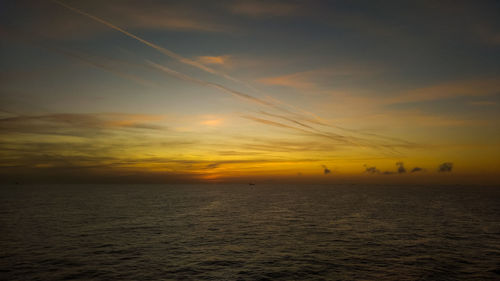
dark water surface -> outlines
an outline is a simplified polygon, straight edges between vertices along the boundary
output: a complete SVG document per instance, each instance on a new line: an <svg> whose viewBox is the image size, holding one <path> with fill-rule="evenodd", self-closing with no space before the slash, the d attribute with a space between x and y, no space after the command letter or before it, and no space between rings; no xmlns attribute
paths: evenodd
<svg viewBox="0 0 500 281"><path fill-rule="evenodd" d="M411 187L318 185L314 186L266 185L85 185L53 185L49 186L4 186L0 188L0 279L5 280L306 280L500 280L500 187Z"/></svg>

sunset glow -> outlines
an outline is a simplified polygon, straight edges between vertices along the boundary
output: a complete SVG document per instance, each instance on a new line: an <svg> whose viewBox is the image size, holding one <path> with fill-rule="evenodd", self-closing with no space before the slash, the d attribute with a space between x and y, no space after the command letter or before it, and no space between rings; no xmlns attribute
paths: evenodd
<svg viewBox="0 0 500 281"><path fill-rule="evenodd" d="M367 2L363 9L347 2L311 1L152 1L146 5L139 1L24 1L3 1L0 30L1 44L0 146L2 179L6 182L219 182L282 181L286 182L461 183L500 184L500 22L490 2L463 2L452 5L424 1L401 7L396 5L381 7Z"/></svg>

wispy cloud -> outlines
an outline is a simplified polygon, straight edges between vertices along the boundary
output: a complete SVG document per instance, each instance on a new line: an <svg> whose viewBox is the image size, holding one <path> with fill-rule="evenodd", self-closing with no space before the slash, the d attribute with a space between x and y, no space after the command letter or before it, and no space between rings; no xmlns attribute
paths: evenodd
<svg viewBox="0 0 500 281"><path fill-rule="evenodd" d="M284 116L282 115L269 113L264 111L260 111L261 114L267 116L273 117L287 121L293 123L302 127L315 130L316 129L309 125L308 125L303 122L298 121L290 117Z"/></svg>
<svg viewBox="0 0 500 281"><path fill-rule="evenodd" d="M298 12L300 7L297 2L276 1L249 0L245 1L235 1L230 7L231 12L237 14L244 15L252 17L265 17L288 16L293 15Z"/></svg>
<svg viewBox="0 0 500 281"><path fill-rule="evenodd" d="M309 133L308 131L292 126L281 123L266 119L256 117L252 116L242 116L242 117L259 123L276 127L290 129L298 131L305 133Z"/></svg>
<svg viewBox="0 0 500 281"><path fill-rule="evenodd" d="M230 59L230 56L228 55L225 55L221 56L202 56L196 57L196 60L201 63L205 65L222 65L227 66L228 63Z"/></svg>
<svg viewBox="0 0 500 281"><path fill-rule="evenodd" d="M156 130L163 130L165 127L150 122L154 122L161 121L164 117L160 115L128 114L111 113L109 114L51 114L31 116L28 115L11 117L0 119L0 131L7 132L46 133L59 133L63 130L94 129L111 129L126 128Z"/></svg>
<svg viewBox="0 0 500 281"><path fill-rule="evenodd" d="M181 2L161 1L147 1L121 1L111 4L110 13L118 14L124 19L123 21L128 27L135 28L158 29L165 29L187 31L216 32L226 32L234 30L234 26L222 22L220 18L204 9L203 3L189 4L185 4Z"/></svg>
<svg viewBox="0 0 500 281"><path fill-rule="evenodd" d="M224 119L222 118L205 118L204 120L200 122L201 124L206 126L213 127L219 126L224 123Z"/></svg>
<svg viewBox="0 0 500 281"><path fill-rule="evenodd" d="M266 101L244 93L231 89L220 84L215 83L202 80L195 78L179 72L171 69L165 66L149 61L147 61L148 64L157 69L163 72L179 79L198 84L204 86L206 86L217 89L221 91L232 95L242 99L248 101L261 105L274 107L272 103Z"/></svg>
<svg viewBox="0 0 500 281"><path fill-rule="evenodd" d="M239 82L244 85L249 85L226 74L216 70L198 61L186 58L172 51L144 39L110 22L67 4L58 0L51 0L51 1L72 11L87 17L106 26L124 34L182 63L193 66L203 71L223 77L230 80ZM265 106L285 113L294 115L296 117L304 115L295 110L291 111L278 104L232 89L221 84L201 80L187 75L171 69L165 66L150 61L146 61L150 66L167 74L186 81L213 88L232 95L246 101L254 103L261 106ZM259 118L253 118L254 121L269 125L301 131L310 134L327 138L345 144L353 145L374 146L373 141L368 140L364 140L358 137L347 137L341 134L322 131L314 128L310 125L306 124L312 118L305 118L301 120L292 117L275 115L275 117L280 118L293 123L298 126L306 128L305 131L299 128L270 120ZM383 145L380 147L389 147L389 145Z"/></svg>
<svg viewBox="0 0 500 281"><path fill-rule="evenodd" d="M356 62L343 62L334 67L326 67L292 73L283 75L259 78L257 81L263 84L281 86L287 87L299 90L306 94L323 93L327 93L332 91L331 87L333 83L338 84L355 84L369 77L379 74L384 71L385 67L379 64L363 64Z"/></svg>
<svg viewBox="0 0 500 281"><path fill-rule="evenodd" d="M298 141L287 140L265 139L260 139L256 140L250 140L252 141L242 140L242 145L238 145L238 150L241 151L241 150L248 151L250 155L254 153L267 153L282 152L286 153L309 152L330 152L335 150L335 146L330 143L316 140Z"/></svg>
<svg viewBox="0 0 500 281"><path fill-rule="evenodd" d="M234 24L229 24L227 20L205 6L211 6L202 2L184 1L127 0L127 1L116 0L100 1L90 0L81 2L58 1L62 3L80 10L94 11L103 18L107 18L117 26L137 30L164 30L202 33L223 33L232 32L236 29ZM43 37L60 40L82 40L101 36L108 31L99 26L91 24L83 18L73 16L56 9L51 4L44 1L29 1L29 8L37 11L27 22L30 29L34 30ZM51 21L46 20L46 14L51 14ZM27 1L20 1L19 9L24 8L22 3Z"/></svg>
<svg viewBox="0 0 500 281"><path fill-rule="evenodd" d="M112 155L103 156L101 151L99 151L100 156L86 155L81 153L77 155L65 153L61 153L61 145L55 151L60 153L54 153L26 154L7 165L4 161L0 161L2 182L12 180L24 182L28 181L49 182L156 182L164 183L169 182L191 182L208 181L234 177L234 175L248 174L248 169L259 169L263 166L274 167L278 169L283 165L310 163L308 159L254 159L212 161L208 160L193 160L162 157L154 157L130 158L126 156ZM32 176L28 178L22 176L26 172ZM233 172L228 176L227 169Z"/></svg>
<svg viewBox="0 0 500 281"><path fill-rule="evenodd" d="M383 110L379 110L373 111L368 114L361 114L354 117L341 119L337 122L342 122L346 123L353 122L357 122L360 120L370 120L370 125L388 126L395 128L401 127L403 128L408 127L409 124L414 127L448 127L471 126L481 126L487 124L484 120L477 118L468 118L454 115L436 114L425 112L419 109L385 109Z"/></svg>
<svg viewBox="0 0 500 281"><path fill-rule="evenodd" d="M500 33L497 28L491 26L483 25L476 25L475 31L479 38L485 43L489 45L500 45Z"/></svg>
<svg viewBox="0 0 500 281"><path fill-rule="evenodd" d="M58 53L71 58L92 66L106 71L118 76L136 83L143 86L148 87L160 87L155 82L148 80L136 75L129 73L123 71L118 68L110 66L110 65L103 62L104 58L100 58L100 61L90 58L90 56L79 53L72 51L67 50L58 48L49 48L53 50Z"/></svg>
<svg viewBox="0 0 500 281"><path fill-rule="evenodd" d="M483 96L500 92L500 77L489 78L455 81L447 82L423 88L412 90L392 98L387 99L384 103L390 104L428 101L465 96Z"/></svg>
<svg viewBox="0 0 500 281"><path fill-rule="evenodd" d="M180 62L197 68L206 72L220 76L229 80L242 83L241 81L226 74L216 70L203 64L199 62L182 56L172 51L161 46L151 42L136 35L108 21L76 8L61 1L57 0L49 0L72 11L87 17L108 27L119 32L144 44L154 49L163 54L176 60Z"/></svg>
<svg viewBox="0 0 500 281"><path fill-rule="evenodd" d="M310 79L310 75L314 75L314 72L302 72L300 73L295 73L286 75L270 77L261 78L257 81L264 84L282 86L306 90L317 89L317 84Z"/></svg>
<svg viewBox="0 0 500 281"><path fill-rule="evenodd" d="M493 101L473 101L468 103L471 105L476 106L492 106L497 105L497 103Z"/></svg>
<svg viewBox="0 0 500 281"><path fill-rule="evenodd" d="M263 124L288 129L300 132L307 136L316 137L328 141L332 144L339 146L365 148L377 149L382 153L387 152L394 153L398 153L397 148L413 149L422 146L420 145L393 138L387 138L374 134L366 134L353 130L351 134L343 134L343 130L334 131L317 129L308 125L300 125L301 122L283 116L272 114L263 113L263 115L277 118L293 123L289 125L285 123L258 117L246 115L241 117Z"/></svg>
<svg viewBox="0 0 500 281"><path fill-rule="evenodd" d="M296 131L301 132L307 135L312 136L318 137L330 140L338 145L359 146L364 145L360 143L364 140L358 138L346 136L330 132L325 132L318 130L310 130L285 124L278 122L266 119L256 117L252 116L241 116L244 118L260 123L272 126L279 127ZM366 143L369 146L374 145Z"/></svg>

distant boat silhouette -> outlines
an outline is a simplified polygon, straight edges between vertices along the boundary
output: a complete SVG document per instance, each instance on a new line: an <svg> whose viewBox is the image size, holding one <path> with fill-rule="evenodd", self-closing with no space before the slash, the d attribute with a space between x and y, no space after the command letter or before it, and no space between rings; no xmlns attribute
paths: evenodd
<svg viewBox="0 0 500 281"><path fill-rule="evenodd" d="M252 182L249 183L250 186L254 186L256 184Z"/></svg>

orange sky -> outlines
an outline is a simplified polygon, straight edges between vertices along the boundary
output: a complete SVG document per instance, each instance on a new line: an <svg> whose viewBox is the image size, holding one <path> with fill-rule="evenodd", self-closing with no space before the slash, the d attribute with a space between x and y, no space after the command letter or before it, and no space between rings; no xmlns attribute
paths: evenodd
<svg viewBox="0 0 500 281"><path fill-rule="evenodd" d="M500 52L498 6L493 2L457 2L454 7L422 1L379 7L370 2L351 4L346 2L310 1L222 1L214 3L195 1L22 1L3 4L0 29L1 43L0 165L3 182L221 182L382 183L412 184L429 183L463 183L500 184Z"/></svg>

